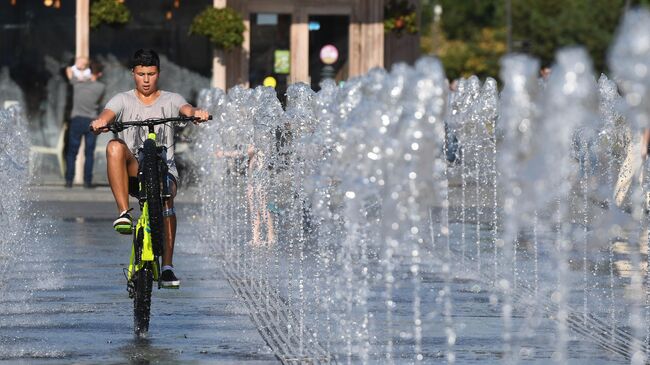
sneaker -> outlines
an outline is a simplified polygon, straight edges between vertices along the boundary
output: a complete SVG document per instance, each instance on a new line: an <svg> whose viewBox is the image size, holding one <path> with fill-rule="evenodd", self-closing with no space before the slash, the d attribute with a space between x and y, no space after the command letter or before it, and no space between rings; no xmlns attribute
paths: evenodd
<svg viewBox="0 0 650 365"><path fill-rule="evenodd" d="M174 289L178 289L180 285L180 280L177 278L172 270L167 269L162 272L160 280L160 284L162 288Z"/></svg>
<svg viewBox="0 0 650 365"><path fill-rule="evenodd" d="M64 188L72 188L73 184L72 181L66 181L64 186L66 187Z"/></svg>
<svg viewBox="0 0 650 365"><path fill-rule="evenodd" d="M131 208L121 213L121 215L113 222L113 226L115 230L119 233L124 234L132 234L133 230L133 220L129 212L133 209Z"/></svg>
<svg viewBox="0 0 650 365"><path fill-rule="evenodd" d="M84 183L84 188L89 189L93 189L95 187L94 184L90 183Z"/></svg>

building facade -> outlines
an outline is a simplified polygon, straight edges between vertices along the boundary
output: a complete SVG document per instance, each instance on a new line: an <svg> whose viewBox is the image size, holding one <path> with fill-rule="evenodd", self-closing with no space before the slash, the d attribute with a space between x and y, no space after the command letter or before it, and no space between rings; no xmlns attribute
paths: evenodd
<svg viewBox="0 0 650 365"><path fill-rule="evenodd" d="M215 80L215 84L226 88L236 84L259 85L270 75L281 85L304 81L316 89L322 77L331 77L340 81L363 74L374 67L388 67L398 61L413 62L419 55L419 37L415 35L403 35L385 34L383 25L385 0L215 0L215 6L229 6L237 10L243 15L246 25L245 41L241 49L224 55L225 80ZM286 63L288 57L289 67L284 69L271 66Z"/></svg>
<svg viewBox="0 0 650 365"><path fill-rule="evenodd" d="M92 0L61 0L55 1L13 0L0 2L0 24L2 28L2 49L1 66L7 66L20 84L31 83L27 79L38 73L42 80L49 71L43 59L49 59L68 63L72 55L96 56L110 54L125 63L135 49L143 47L154 48L175 64L213 79L213 85L226 89L238 84L256 86L271 78L279 88L295 82L306 82L316 88L322 78L333 78L339 81L365 73L373 67L389 68L393 63L401 61L412 63L419 55L419 35L384 33L384 6L391 0L169 0L122 0L131 11L131 20L124 26L103 26L93 29L89 28L89 11ZM216 58L206 38L188 35L189 25L195 15L207 6L232 7L243 16L246 31L242 47L224 54L216 52ZM418 0L411 0L413 5L419 8Z"/></svg>

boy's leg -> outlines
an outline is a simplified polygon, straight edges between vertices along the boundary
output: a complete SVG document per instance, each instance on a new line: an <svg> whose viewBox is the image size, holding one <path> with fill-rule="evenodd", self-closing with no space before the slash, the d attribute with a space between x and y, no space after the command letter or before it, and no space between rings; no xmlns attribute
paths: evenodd
<svg viewBox="0 0 650 365"><path fill-rule="evenodd" d="M274 224L273 219L268 207L268 203L267 194L264 186L260 184L257 189L258 189L258 193L260 204L259 204L263 221L266 226L267 237L266 235L268 245L273 245L275 242L275 237Z"/></svg>
<svg viewBox="0 0 650 365"><path fill-rule="evenodd" d="M248 182L247 191L248 205L251 224L251 230L252 238L251 243L255 246L261 245L260 219L259 209L255 189L255 183L249 180Z"/></svg>
<svg viewBox="0 0 650 365"><path fill-rule="evenodd" d="M165 232L165 246L163 252L163 257L162 266L173 266L173 254L177 224L176 217L174 211L174 202L173 200L176 195L177 187L175 180L169 176L168 177L171 180L170 185L172 197L165 200L163 208L163 228Z"/></svg>
<svg viewBox="0 0 650 365"><path fill-rule="evenodd" d="M115 199L119 214L125 211L129 208L128 201L128 176L137 176L138 168L138 164L137 160L122 140L118 139L113 139L108 142L106 151L107 165L107 172L109 183Z"/></svg>
<svg viewBox="0 0 650 365"><path fill-rule="evenodd" d="M173 200L176 194L177 185L175 180L170 174L165 179L169 179L169 182L171 190L171 197L165 200L163 207L163 228L165 232L165 238L162 265L162 270L160 282L162 288L179 288L180 284L180 280L175 275L173 268L173 253L176 231L176 217L174 211L174 207Z"/></svg>

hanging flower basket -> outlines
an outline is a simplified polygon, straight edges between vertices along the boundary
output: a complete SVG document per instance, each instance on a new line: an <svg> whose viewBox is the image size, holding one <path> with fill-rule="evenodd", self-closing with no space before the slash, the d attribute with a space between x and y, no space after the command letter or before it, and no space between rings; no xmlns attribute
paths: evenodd
<svg viewBox="0 0 650 365"><path fill-rule="evenodd" d="M245 27L242 16L233 9L228 7L222 8L208 7L196 16L193 20L189 30L189 34L201 35L207 37L210 41L217 49L228 50L241 46L244 40L243 34Z"/></svg>
<svg viewBox="0 0 650 365"><path fill-rule="evenodd" d="M95 28L102 24L115 25L121 25L127 23L130 19L131 15L129 10L123 2L118 0L96 0L92 2L90 9L90 27Z"/></svg>
<svg viewBox="0 0 650 365"><path fill-rule="evenodd" d="M408 0L392 0L384 7L384 27L385 33L395 32L399 37L405 32L411 34L416 34L418 31L416 7L410 4Z"/></svg>

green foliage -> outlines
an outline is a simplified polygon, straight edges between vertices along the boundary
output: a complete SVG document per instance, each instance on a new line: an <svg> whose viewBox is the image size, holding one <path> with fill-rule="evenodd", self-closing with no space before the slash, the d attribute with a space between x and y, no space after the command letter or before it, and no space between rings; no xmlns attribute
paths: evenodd
<svg viewBox="0 0 650 365"><path fill-rule="evenodd" d="M423 0L421 3L421 32L420 32L422 36L427 36L431 35L431 28L433 23L434 17L433 18L434 5L433 1L429 0Z"/></svg>
<svg viewBox="0 0 650 365"><path fill-rule="evenodd" d="M469 40L476 36L482 29L487 28L505 27L505 22L499 7L505 0L440 0L436 2L442 6L443 12L441 19L442 27L445 33L449 39L460 40ZM524 2L527 0L519 0L519 2ZM512 1L517 3L517 0Z"/></svg>
<svg viewBox="0 0 650 365"><path fill-rule="evenodd" d="M102 24L124 24L128 22L131 16L129 9L125 5L124 3L117 0L97 0L92 2L90 9L90 27L95 28Z"/></svg>
<svg viewBox="0 0 650 365"><path fill-rule="evenodd" d="M399 36L405 31L411 34L418 33L417 15L415 6L409 4L408 0L392 0L384 7L384 29L386 33L393 31Z"/></svg>
<svg viewBox="0 0 650 365"><path fill-rule="evenodd" d="M505 30L502 28L496 29L487 27L480 30L480 32L474 36L470 42L466 42L458 40L449 40L443 37L439 37L437 53L443 63L447 76L452 79L460 77L467 77L471 75L476 75L482 78L497 75L499 68L498 60L506 53Z"/></svg>
<svg viewBox="0 0 650 365"><path fill-rule="evenodd" d="M543 64L551 65L558 49L568 46L577 45L584 46L591 55L596 71L606 72L606 55L620 21L626 4L626 0L510 0L512 8L512 51L527 53L539 58ZM450 77L456 77L470 74L487 75L494 77L498 75L498 58L503 54L497 47L491 51L484 46L490 43L489 38L493 37L494 44L505 44L506 12L506 0L422 0L423 24L422 52L440 55ZM439 24L433 24L432 12L434 4L440 4L444 10ZM650 5L650 0L629 0L630 7ZM494 35L483 34L486 30L494 31Z"/></svg>
<svg viewBox="0 0 650 365"><path fill-rule="evenodd" d="M222 8L208 7L197 15L193 20L188 33L206 36L217 49L229 50L241 46L244 40L243 34L245 29L245 26L241 15L233 9L228 7Z"/></svg>
<svg viewBox="0 0 650 365"><path fill-rule="evenodd" d="M624 6L624 0L528 0L524 2L513 2L512 15L514 49L532 54L540 59L543 64L551 64L557 50L563 47L577 45L584 46L590 53L597 70L604 71L606 66L606 53L620 19Z"/></svg>

